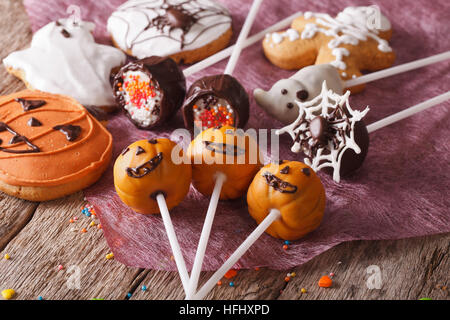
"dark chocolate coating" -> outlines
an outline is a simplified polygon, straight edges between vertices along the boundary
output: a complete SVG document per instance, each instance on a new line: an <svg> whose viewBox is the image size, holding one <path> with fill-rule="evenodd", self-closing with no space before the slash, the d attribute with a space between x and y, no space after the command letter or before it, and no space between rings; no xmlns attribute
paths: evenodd
<svg viewBox="0 0 450 320"><path fill-rule="evenodd" d="M122 67L114 77L112 86L114 95L118 104L123 108L124 104L124 100L122 95L117 95L118 88L118 84L123 82L122 76L130 71L140 71L147 74L154 83L157 90L161 91L161 97L159 115L158 121L144 128L140 123L133 120L129 114L125 109L123 109L132 122L139 128L147 130L158 126L168 121L178 110L181 107L186 94L186 87L185 78L183 73L175 62L175 61L168 57L151 56L147 58L129 63Z"/></svg>
<svg viewBox="0 0 450 320"><path fill-rule="evenodd" d="M187 94L187 98L183 106L183 114L185 127L193 131L194 119L193 107L197 100L204 96L211 95L226 100L233 109L234 110L235 122L233 126L243 128L246 124L249 117L249 97L244 87L232 76L223 74L205 77L202 78L193 83Z"/></svg>
<svg viewBox="0 0 450 320"><path fill-rule="evenodd" d="M346 150L341 161L340 176L344 177L352 173L361 167L365 159L368 152L369 146L369 134L367 130L366 126L362 120L355 123L354 131L356 144L360 147L361 151L358 155L353 150L349 149ZM327 173L333 175L333 169L327 167L323 169Z"/></svg>

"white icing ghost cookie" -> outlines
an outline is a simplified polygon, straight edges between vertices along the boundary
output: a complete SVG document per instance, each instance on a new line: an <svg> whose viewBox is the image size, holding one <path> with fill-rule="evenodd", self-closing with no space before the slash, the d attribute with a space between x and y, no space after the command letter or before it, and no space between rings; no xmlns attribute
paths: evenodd
<svg viewBox="0 0 450 320"><path fill-rule="evenodd" d="M222 49L228 44L232 34L231 24L232 20L228 10L216 2L209 0L129 0L120 6L108 19L107 28L112 38L114 44L128 54L140 59L155 55L160 56L169 56L177 62L191 63L202 59Z"/></svg>
<svg viewBox="0 0 450 320"><path fill-rule="evenodd" d="M256 103L269 114L284 124L288 124L292 122L298 117L299 109L295 101L298 100L302 102L311 100L318 96L321 92L323 80L325 80L329 88L338 94L342 94L344 87L338 72L336 68L328 64L308 66L299 71L290 78L280 80L274 84L270 90L266 91L258 88L254 90L254 96Z"/></svg>
<svg viewBox="0 0 450 320"><path fill-rule="evenodd" d="M2 61L8 71L23 80L29 89L35 89L55 94L69 95L85 106L97 106L101 107L116 106L110 84L110 74L112 69L126 62L126 57L121 51L113 47L96 43L92 35L95 26L93 23L80 21L76 22L68 19L62 19L55 22L51 22L36 32L33 37L30 48L12 53Z"/></svg>
<svg viewBox="0 0 450 320"><path fill-rule="evenodd" d="M299 69L308 65L329 63L338 69L341 78L345 80L360 76L362 70L374 71L390 67L396 58L388 42L392 34L391 22L374 6L361 7L347 7L335 17L322 13L306 12L294 20L290 28L286 31L267 34L263 42L263 47L266 57L275 65L284 69ZM365 86L358 86L350 89L354 93L362 90Z"/></svg>

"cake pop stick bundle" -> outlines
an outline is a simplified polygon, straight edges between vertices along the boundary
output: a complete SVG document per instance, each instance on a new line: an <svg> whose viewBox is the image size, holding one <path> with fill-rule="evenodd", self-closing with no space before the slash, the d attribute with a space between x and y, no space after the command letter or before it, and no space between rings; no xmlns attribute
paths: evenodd
<svg viewBox="0 0 450 320"><path fill-rule="evenodd" d="M135 184L158 186L155 190L145 187L147 194L127 196L135 191L117 192L114 186L114 160L99 181L84 192L101 220L105 237L117 260L127 265L160 270L181 270L181 281L187 289L210 201L216 193L217 205L202 264L201 270L220 271L233 267L250 268L258 266L282 270L300 265L341 242L359 239L394 239L449 232L448 198L441 190L446 190L449 177L448 133L449 128L448 101L432 100L433 107L405 118L401 112L414 105L418 111L430 106L429 101L449 91L449 63L445 61L401 73L384 75L382 79L368 83L360 94L345 96L348 88L359 88L358 77L368 70L399 66L448 51L448 35L443 33L448 23L445 1L435 1L432 6L419 2L413 9L392 1L376 1L382 15L382 30L352 33L356 9L345 9L355 4L349 1L338 3L326 0L319 3L281 0L263 2L249 34L250 45L242 51L232 73L238 84L223 75L232 49L209 51L215 64L208 66L208 58L187 68L165 61L142 61L139 43L133 45L142 69L127 69L125 76L131 85L125 91L111 90L112 97L122 101L122 109L136 110L145 105L148 113L119 113L110 118L107 127L113 138L112 157L122 164L120 186L131 188ZM266 163L241 171L248 180L241 178L233 185L227 178L217 185L212 172L193 167L192 185L187 189L188 171L171 165L163 150L148 141L171 141L187 147L195 137L184 139L172 134L175 129L184 128L187 117L189 130L195 123L189 119L200 120L199 131L213 131L217 123L231 133L238 127L258 129L277 129L292 133L279 135L281 163ZM277 52L298 42L313 44L320 38L322 42L314 44L322 50L305 69L284 70L272 63ZM95 42L112 44L106 22L124 1L111 1L100 11L98 3L70 0L82 8L82 20L96 23ZM60 17L67 17L68 2L24 0L33 27L37 30ZM230 43L234 45L253 2L216 1L229 12L233 34ZM177 8L181 14L174 20L175 11L159 20L163 26L169 21L170 37L180 40L181 34L192 35L196 30L192 19L184 19L185 10ZM344 138L348 152L356 154L356 166L347 172L337 168L326 146L339 146ZM230 149L206 134L206 139L199 139L205 151L219 153ZM326 83L331 106L318 119L319 108L323 79ZM206 283L199 283L194 298L204 298L216 278L209 278ZM162 65L175 71L169 88L157 69ZM362 65L363 60L352 43L371 49L365 58L371 65ZM131 49L119 45L123 38L119 27L114 31L118 53ZM148 95L141 101L136 100L133 79L137 88L142 83L149 83L140 93ZM267 32L267 37L258 33L295 14L291 21ZM293 239L288 251L282 250L282 239ZM200 81L216 75L222 75L223 82ZM174 54L188 54L179 41ZM5 130L2 147L7 147L11 133ZM300 17L304 23L301 30L293 22ZM332 67L316 65L317 59L329 63ZM426 23L419 23L417 14L420 10ZM317 102L317 110L307 108L312 101ZM386 119L403 119L386 126ZM315 69L322 69L311 76L302 75ZM371 132L379 120L384 127ZM226 175L240 171L224 168ZM365 149L364 138L369 138L370 146ZM221 195L230 199L239 194L234 200L220 200ZM154 201L149 195L160 190ZM226 88L232 88L233 94L227 94ZM225 129L216 129L225 137ZM293 210L297 205L305 210ZM166 221L169 212L171 224Z"/></svg>

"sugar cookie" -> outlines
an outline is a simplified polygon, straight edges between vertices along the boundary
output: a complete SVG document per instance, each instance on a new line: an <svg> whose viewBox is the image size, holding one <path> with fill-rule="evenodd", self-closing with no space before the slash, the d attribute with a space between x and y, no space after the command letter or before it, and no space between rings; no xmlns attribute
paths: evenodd
<svg viewBox="0 0 450 320"><path fill-rule="evenodd" d="M361 70L373 71L389 67L394 63L395 55L388 42L392 34L391 24L387 18L373 7L347 7L334 18L327 14L321 13L306 12L301 16L294 20L289 31L267 34L263 42L263 47L266 57L274 64L285 69L299 69L307 65L329 63L338 69L342 79L350 79L361 75ZM364 86L352 87L352 92L360 91Z"/></svg>
<svg viewBox="0 0 450 320"><path fill-rule="evenodd" d="M155 55L160 56L169 56L177 62L192 63L203 59L222 49L228 45L232 35L231 17L228 10L216 2L208 0L130 0L121 5L108 19L107 28L112 38L114 44L128 54L140 59Z"/></svg>
<svg viewBox="0 0 450 320"><path fill-rule="evenodd" d="M45 201L61 197L75 192L87 187L97 181L106 169L110 161L112 150L112 137L106 129L88 113L86 109L72 98L38 91L25 90L6 96L0 97L0 190L10 195L20 198L33 201Z"/></svg>
<svg viewBox="0 0 450 320"><path fill-rule="evenodd" d="M112 69L125 63L126 57L121 51L113 47L96 43L91 33L95 27L94 23L80 21L76 23L68 19L62 19L55 22L51 22L36 32L33 37L30 48L12 53L2 61L9 72L22 80L29 89L34 89L56 94L69 95L85 106L105 107L109 110L117 107L110 86L110 74Z"/></svg>

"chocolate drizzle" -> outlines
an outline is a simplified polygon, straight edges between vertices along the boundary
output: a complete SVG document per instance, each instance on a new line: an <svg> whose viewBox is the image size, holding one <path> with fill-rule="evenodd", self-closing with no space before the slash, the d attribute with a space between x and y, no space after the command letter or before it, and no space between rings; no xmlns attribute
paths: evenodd
<svg viewBox="0 0 450 320"><path fill-rule="evenodd" d="M178 4L172 4L167 0L163 0L161 6L152 8L146 2L118 9L117 12L135 11L139 10L146 17L148 24L141 32L136 35L132 34L133 38L130 42L128 38L130 35L130 22L120 16L113 13L112 17L119 19L127 25L126 32L124 37L127 49L133 50L134 45L149 41L155 38L166 37L172 40L180 43L180 49L195 42L206 30L213 28L219 25L231 23L231 18L227 21L219 22L208 26L204 26L201 20L213 16L225 16L229 17L229 13L224 9L206 6L197 0L184 1ZM195 23L205 28L188 42L185 41L185 36L191 29ZM140 39L142 34L153 27L161 32L161 34ZM182 36L176 38L172 35L172 31L182 29ZM191 12L184 6L188 4L195 7ZM146 11L151 9L151 13Z"/></svg>
<svg viewBox="0 0 450 320"><path fill-rule="evenodd" d="M245 153L245 149L243 149L235 145L231 145L224 143L217 143L209 141L203 141L204 144L206 149L211 151L213 153L217 152L221 154L237 156L244 155Z"/></svg>
<svg viewBox="0 0 450 320"><path fill-rule="evenodd" d="M21 98L16 98L15 101L21 104L22 107L25 112L41 107L46 104L46 101L42 100L28 100Z"/></svg>
<svg viewBox="0 0 450 320"><path fill-rule="evenodd" d="M142 147L138 146L135 154L137 156L141 154L146 153L146 152Z"/></svg>
<svg viewBox="0 0 450 320"><path fill-rule="evenodd" d="M309 177L311 173L309 168L303 168L302 171L303 174Z"/></svg>
<svg viewBox="0 0 450 320"><path fill-rule="evenodd" d="M66 38L70 38L71 36L71 35L66 29L62 29L61 32L62 35Z"/></svg>
<svg viewBox="0 0 450 320"><path fill-rule="evenodd" d="M163 153L161 152L154 157L148 161L139 166L134 168L128 167L126 171L128 175L129 176L133 178L141 178L147 175L157 168L162 161L163 159Z"/></svg>
<svg viewBox="0 0 450 320"><path fill-rule="evenodd" d="M10 144L14 144L16 143L23 142L28 145L31 149L25 150L13 150L1 147L0 146L0 151L7 152L5 153L21 154L36 153L40 152L40 151L39 147L38 147L29 141L27 137L21 135L8 126L5 122L0 122L0 132L8 131L9 133L13 134L13 138L10 140ZM0 140L0 144L4 141Z"/></svg>
<svg viewBox="0 0 450 320"><path fill-rule="evenodd" d="M297 186L295 186L287 182L282 180L273 174L269 172L265 172L261 175L266 179L266 183L277 191L281 192L282 193L295 193L297 190Z"/></svg>
<svg viewBox="0 0 450 320"><path fill-rule="evenodd" d="M289 174L290 168L291 167L287 166L282 169L280 171L281 174Z"/></svg>
<svg viewBox="0 0 450 320"><path fill-rule="evenodd" d="M81 133L81 128L80 126L70 125L59 125L54 127L53 128L53 129L61 132L65 135L68 141L72 142L76 140L79 136Z"/></svg>
<svg viewBox="0 0 450 320"><path fill-rule="evenodd" d="M27 124L28 126L33 127L37 127L42 126L42 123L40 121L33 117L32 117L28 120Z"/></svg>

